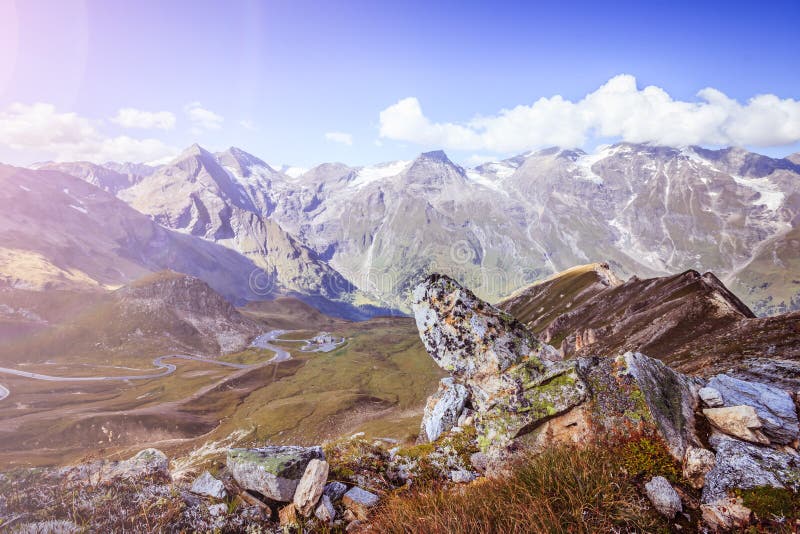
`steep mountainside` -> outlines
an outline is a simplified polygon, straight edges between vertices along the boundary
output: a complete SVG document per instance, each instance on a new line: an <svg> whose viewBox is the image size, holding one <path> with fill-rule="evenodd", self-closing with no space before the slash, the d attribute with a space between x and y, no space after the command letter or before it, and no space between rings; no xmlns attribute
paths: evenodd
<svg viewBox="0 0 800 534"><path fill-rule="evenodd" d="M4 362L36 362L51 358L101 362L116 355L150 357L171 352L199 353L212 356L242 350L263 328L257 322L243 315L206 283L197 278L169 271L162 271L141 278L112 292L94 295L90 302L82 306L72 304L73 316L65 318L27 338L5 344L0 352Z"/></svg>
<svg viewBox="0 0 800 534"><path fill-rule="evenodd" d="M114 166L117 168L111 168L87 162L70 162L56 163L50 162L33 166L38 170L48 170L57 171L74 176L113 194L117 194L118 192L131 186L137 183L142 179L142 175L126 172L127 169L122 165Z"/></svg>
<svg viewBox="0 0 800 534"><path fill-rule="evenodd" d="M688 270L713 271L759 315L780 313L800 307L800 284L792 273L800 270L800 163L790 158L775 159L738 149L708 150L696 147L673 148L623 143L599 148L595 153L551 148L468 169L456 165L441 151L422 154L417 159L356 168L337 163L323 164L292 178L237 148L214 155L195 145L169 165L163 166L131 187L119 190L119 196L164 226L206 238L243 253L284 287L302 293L408 310L408 291L429 272L444 271L473 288L479 297L494 301L573 265L604 261L623 276L655 277ZM354 299L351 284L361 291Z"/></svg>
<svg viewBox="0 0 800 534"><path fill-rule="evenodd" d="M531 327L545 341L560 349L564 356L603 354L613 354L630 350L638 350L664 360L679 369L704 375L729 369L752 357L768 356L779 359L800 360L800 313L796 312L768 318L758 318L710 272L703 275L691 270L678 275L648 279L633 277L626 282L607 283L615 278L605 266L589 265L568 270L542 283L532 285L500 303L500 307Z"/></svg>
<svg viewBox="0 0 800 534"><path fill-rule="evenodd" d="M260 160L236 148L214 155L195 144L169 164L163 166L134 186L119 192L119 196L140 212L147 214L162 226L217 243L241 254L262 270L260 282L267 294L278 288L333 299L348 298L354 287L312 251L288 234L274 221L266 217L272 209L274 191L284 189L287 178Z"/></svg>
<svg viewBox="0 0 800 534"><path fill-rule="evenodd" d="M777 313L795 307L800 286L786 279L800 252L795 236L800 212L800 166L787 159L774 159L737 149L713 151L692 147L681 149L643 145L621 144L599 149L594 155L577 150L548 149L467 170L454 164L441 152L422 154L417 160L356 169L336 165L316 168L297 179L296 191L276 198L277 207L272 215L281 225L324 256L353 283L378 298L404 305L406 290L426 272L444 270L475 289L480 297L494 299L570 266L593 261L606 261L623 275L655 276L691 269L716 272L759 313Z"/></svg>
<svg viewBox="0 0 800 534"><path fill-rule="evenodd" d="M168 269L200 277L225 296L234 300L257 296L250 288L250 276L257 266L240 255L224 247L165 229L111 195L79 179L55 171L35 171L0 165L0 282L11 287L26 289L100 289L117 287L151 272Z"/></svg>

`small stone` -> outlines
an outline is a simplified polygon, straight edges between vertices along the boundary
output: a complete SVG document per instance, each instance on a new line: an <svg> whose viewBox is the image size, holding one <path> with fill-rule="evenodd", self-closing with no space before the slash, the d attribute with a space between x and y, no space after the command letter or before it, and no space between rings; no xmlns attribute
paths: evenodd
<svg viewBox="0 0 800 534"><path fill-rule="evenodd" d="M736 406L704 409L703 413L714 427L725 433L743 440L763 444L770 444L769 439L759 430L763 425L753 407L744 405Z"/></svg>
<svg viewBox="0 0 800 534"><path fill-rule="evenodd" d="M357 532L360 528L362 525L362 521L358 520L353 520L355 521L350 522L346 528L345 527L345 532Z"/></svg>
<svg viewBox="0 0 800 534"><path fill-rule="evenodd" d="M323 495L315 511L315 517L324 524L330 526L333 524L336 515L336 511L329 496L323 494Z"/></svg>
<svg viewBox="0 0 800 534"><path fill-rule="evenodd" d="M462 427L469 426L474 423L474 411L468 408L465 408L459 417L457 422L457 426Z"/></svg>
<svg viewBox="0 0 800 534"><path fill-rule="evenodd" d="M343 503L346 508L354 513L357 519L366 519L370 508L374 507L379 502L379 498L377 495L358 487L353 487L343 496Z"/></svg>
<svg viewBox="0 0 800 534"><path fill-rule="evenodd" d="M223 483L214 477L206 470L202 475L195 480L192 485L190 491L195 494L210 497L216 499L224 499L227 494Z"/></svg>
<svg viewBox="0 0 800 534"><path fill-rule="evenodd" d="M455 483L468 483L474 480L477 476L473 472L461 469L450 471L449 476L450 480Z"/></svg>
<svg viewBox="0 0 800 534"><path fill-rule="evenodd" d="M324 487L327 480L329 469L329 465L325 460L312 459L308 464L294 494L293 502L299 513L305 517L309 517L313 511L323 492Z"/></svg>
<svg viewBox="0 0 800 534"><path fill-rule="evenodd" d="M299 524L298 515L296 507L292 504L288 504L279 510L279 521L281 526L294 526Z"/></svg>
<svg viewBox="0 0 800 534"><path fill-rule="evenodd" d="M349 523L355 521L356 521L356 516L351 510L347 509L346 509L343 515L343 519L347 522Z"/></svg>
<svg viewBox="0 0 800 534"><path fill-rule="evenodd" d="M715 456L713 452L707 449L694 447L688 447L683 462L683 468L682 473L684 477L694 489L701 489L705 483L705 475L715 466Z"/></svg>
<svg viewBox="0 0 800 534"><path fill-rule="evenodd" d="M741 498L735 498L727 497L707 504L702 504L700 508L703 522L712 532L725 532L742 529L748 526L750 522L751 510L744 506Z"/></svg>
<svg viewBox="0 0 800 534"><path fill-rule="evenodd" d="M210 517L218 517L226 515L227 511L227 506L223 503L219 503L217 504L211 505L207 507Z"/></svg>
<svg viewBox="0 0 800 534"><path fill-rule="evenodd" d="M678 513L682 511L682 505L680 497L665 477L657 476L645 485L647 495L658 512L671 519Z"/></svg>
<svg viewBox="0 0 800 534"><path fill-rule="evenodd" d="M720 393L718 390L712 387L704 387L699 389L698 393L705 405L711 408L720 407L724 405L724 402Z"/></svg>
<svg viewBox="0 0 800 534"><path fill-rule="evenodd" d="M347 491L347 485L341 482L337 481L333 481L325 485L325 486L322 492L330 498L332 502L336 502L340 500Z"/></svg>
<svg viewBox="0 0 800 534"><path fill-rule="evenodd" d="M476 452L470 455L470 463L475 470L481 473L485 472L488 466L489 460L486 454L480 452Z"/></svg>

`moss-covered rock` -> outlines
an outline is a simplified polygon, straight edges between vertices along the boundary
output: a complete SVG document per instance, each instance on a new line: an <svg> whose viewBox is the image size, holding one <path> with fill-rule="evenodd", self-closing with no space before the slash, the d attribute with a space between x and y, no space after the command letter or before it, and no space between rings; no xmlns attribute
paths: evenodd
<svg viewBox="0 0 800 534"><path fill-rule="evenodd" d="M280 502L288 502L292 500L298 484L303 475L308 464L313 459L325 460L325 455L320 447L276 446L270 446L261 448L243 449L229 449L227 456L227 466L233 477L243 488L258 492L270 499Z"/></svg>

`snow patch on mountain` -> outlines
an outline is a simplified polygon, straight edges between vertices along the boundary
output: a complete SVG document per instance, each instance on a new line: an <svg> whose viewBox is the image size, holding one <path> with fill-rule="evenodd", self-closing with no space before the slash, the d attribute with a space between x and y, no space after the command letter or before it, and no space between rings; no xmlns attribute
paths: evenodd
<svg viewBox="0 0 800 534"><path fill-rule="evenodd" d="M357 171L354 180L349 184L353 187L359 189L369 184L389 177L396 176L406 169L411 162L401 160L362 168Z"/></svg>
<svg viewBox="0 0 800 534"><path fill-rule="evenodd" d="M86 208L81 206L77 206L73 204L69 204L69 207L84 214L88 214L89 212Z"/></svg>
<svg viewBox="0 0 800 534"><path fill-rule="evenodd" d="M511 177L516 171L519 165L513 165L507 162L492 162L484 165L487 171L491 172L499 179L505 179Z"/></svg>
<svg viewBox="0 0 800 534"><path fill-rule="evenodd" d="M494 181L490 178L474 170L466 170L466 175L468 179L479 185L493 190L508 196L508 192L503 189L498 183Z"/></svg>
<svg viewBox="0 0 800 534"><path fill-rule="evenodd" d="M604 179L592 170L593 165L600 161L613 156L618 153L620 147L616 147L608 145L602 145L592 154L585 154L580 156L574 161L579 171L578 177L585 180L601 185L604 184Z"/></svg>
<svg viewBox="0 0 800 534"><path fill-rule="evenodd" d="M781 206L785 197L784 193L778 190L775 185L770 181L768 177L758 178L748 178L732 175L732 177L736 183L759 193L761 201L756 203L766 206L769 211L777 211Z"/></svg>

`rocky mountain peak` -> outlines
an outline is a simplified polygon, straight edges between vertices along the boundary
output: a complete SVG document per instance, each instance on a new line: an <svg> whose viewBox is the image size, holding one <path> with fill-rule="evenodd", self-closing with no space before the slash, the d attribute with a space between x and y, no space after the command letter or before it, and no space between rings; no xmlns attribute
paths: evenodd
<svg viewBox="0 0 800 534"><path fill-rule="evenodd" d="M419 184L441 188L449 183L462 183L466 181L466 177L462 168L451 161L444 151L439 150L423 153L416 158L405 170L401 175L408 183Z"/></svg>
<svg viewBox="0 0 800 534"><path fill-rule="evenodd" d="M117 290L117 294L124 298L161 300L166 303L177 308L204 312L209 314L216 313L228 316L238 314L233 306L216 292L205 282L199 278L168 270L164 270L143 277Z"/></svg>
<svg viewBox="0 0 800 534"><path fill-rule="evenodd" d="M422 153L418 156L417 160L422 161L428 161L437 162L445 164L452 164L452 162L443 150L436 150Z"/></svg>
<svg viewBox="0 0 800 534"><path fill-rule="evenodd" d="M271 173L277 172L265 162L257 157L236 147L231 147L225 151L216 154L217 159L221 165L236 168L240 175L248 177L251 172L251 167L258 167L266 170Z"/></svg>
<svg viewBox="0 0 800 534"><path fill-rule="evenodd" d="M210 152L205 149L197 143L194 143L188 147L181 152L173 161L177 161L188 158L195 157L210 155Z"/></svg>

